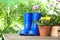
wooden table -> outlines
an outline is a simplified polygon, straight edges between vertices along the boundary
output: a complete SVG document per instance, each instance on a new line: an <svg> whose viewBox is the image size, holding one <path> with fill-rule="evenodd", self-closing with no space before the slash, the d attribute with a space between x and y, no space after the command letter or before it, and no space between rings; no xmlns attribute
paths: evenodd
<svg viewBox="0 0 60 40"><path fill-rule="evenodd" d="M60 37L60 28L59 26L58 33Z"/></svg>
<svg viewBox="0 0 60 40"><path fill-rule="evenodd" d="M17 34L4 34L3 36L4 40L60 40L60 28L59 26L58 32L59 36L57 37L46 37L34 36L21 36Z"/></svg>
<svg viewBox="0 0 60 40"><path fill-rule="evenodd" d="M60 37L46 37L34 36L21 36L17 34L4 34L3 36L4 40L60 40Z"/></svg>

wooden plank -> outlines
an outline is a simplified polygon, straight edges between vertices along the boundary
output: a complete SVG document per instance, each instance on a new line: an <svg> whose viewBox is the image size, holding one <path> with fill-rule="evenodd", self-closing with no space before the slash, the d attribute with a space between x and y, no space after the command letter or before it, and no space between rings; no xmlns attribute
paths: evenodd
<svg viewBox="0 0 60 40"><path fill-rule="evenodd" d="M58 32L58 33L60 37L60 32Z"/></svg>
<svg viewBox="0 0 60 40"><path fill-rule="evenodd" d="M46 37L34 36L20 36L17 34L4 34L3 36L5 40L60 40L60 37Z"/></svg>

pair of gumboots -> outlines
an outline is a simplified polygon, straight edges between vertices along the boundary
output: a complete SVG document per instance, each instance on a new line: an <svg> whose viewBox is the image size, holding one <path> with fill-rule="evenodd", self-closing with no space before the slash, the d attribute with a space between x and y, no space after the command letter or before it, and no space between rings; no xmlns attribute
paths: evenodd
<svg viewBox="0 0 60 40"><path fill-rule="evenodd" d="M42 16L41 13L37 12L27 13L25 11L24 16L24 29L19 32L20 35L25 35L38 36L39 34L38 25L32 21L34 20L39 21L39 20L41 17Z"/></svg>

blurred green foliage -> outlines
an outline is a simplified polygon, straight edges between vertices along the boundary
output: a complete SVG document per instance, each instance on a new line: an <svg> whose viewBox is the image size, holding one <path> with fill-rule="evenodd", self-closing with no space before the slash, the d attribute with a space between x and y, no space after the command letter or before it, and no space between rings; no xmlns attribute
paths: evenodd
<svg viewBox="0 0 60 40"><path fill-rule="evenodd" d="M22 29L24 25L23 25L23 19L24 19L23 14L24 14L24 9L23 8L24 7L24 4L21 2L21 0L18 1L18 0L0 0L0 36L5 33L17 33L20 30L20 28ZM17 29L18 27L20 27L19 29ZM23 1L23 0L22 0ZM16 28L15 28L16 27ZM16 30L17 29L17 30Z"/></svg>
<svg viewBox="0 0 60 40"><path fill-rule="evenodd" d="M18 33L22 28L23 30L24 22L24 12L32 12L31 9L32 11L32 6L36 4L37 2L38 1L30 0L0 0L0 36L2 36L2 34L9 33Z"/></svg>

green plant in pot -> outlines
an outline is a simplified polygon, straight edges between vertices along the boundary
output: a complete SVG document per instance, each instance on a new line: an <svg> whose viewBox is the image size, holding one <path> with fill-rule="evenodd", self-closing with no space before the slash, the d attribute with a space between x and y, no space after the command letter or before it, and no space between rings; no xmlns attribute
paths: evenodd
<svg viewBox="0 0 60 40"><path fill-rule="evenodd" d="M45 1L41 0L41 2L40 2L40 8L41 9L40 12L42 12L43 16L39 21L33 21L39 25L39 28L40 28L40 36L48 36L49 35L49 32L48 31L50 31L49 29L51 29L52 28L51 32L50 32L51 34L50 34L51 36L55 36L56 35L57 36L58 35L58 31L57 31L59 26L60 26L60 1L57 0L53 0L53 1L52 0L46 1L46 4ZM45 17L46 15L48 15L48 17ZM51 20L46 20L46 18ZM45 32L45 33L41 33L41 32ZM48 27L48 28L45 28L45 27ZM42 21L41 19L43 19ZM41 29L41 28L43 28ZM43 30L41 31L41 30ZM52 32L54 32L52 33ZM47 34L45 35L45 34ZM43 2L44 2L44 3ZM41 5L42 4L42 5ZM42 9L41 8L42 8ZM50 17L50 18L49 18ZM48 26L49 26L49 27ZM49 28L49 29L48 28ZM48 30L47 30L48 29ZM52 34L52 35L51 35Z"/></svg>
<svg viewBox="0 0 60 40"><path fill-rule="evenodd" d="M52 26L52 30L51 30L51 36L58 36L58 28L60 27L60 7L59 6L60 6L60 1L59 0L56 0L56 2L54 0L53 3L49 3L50 4L50 9L48 14L52 15L52 16L55 15L55 20L54 21L55 22L54 25ZM52 6L51 5L52 5ZM52 7L52 8L51 8ZM54 17L53 18L54 18Z"/></svg>
<svg viewBox="0 0 60 40"><path fill-rule="evenodd" d="M54 24L54 22L53 17L49 16L44 16L46 17L40 17L42 18L38 21L33 20L35 21L34 22L38 24L39 32L40 32L40 36L49 36L51 31L51 29Z"/></svg>
<svg viewBox="0 0 60 40"><path fill-rule="evenodd" d="M51 36L59 37L58 36L58 29L60 26L60 17L59 19L60 15L56 16L55 17L54 23L55 22L53 26L52 25Z"/></svg>

